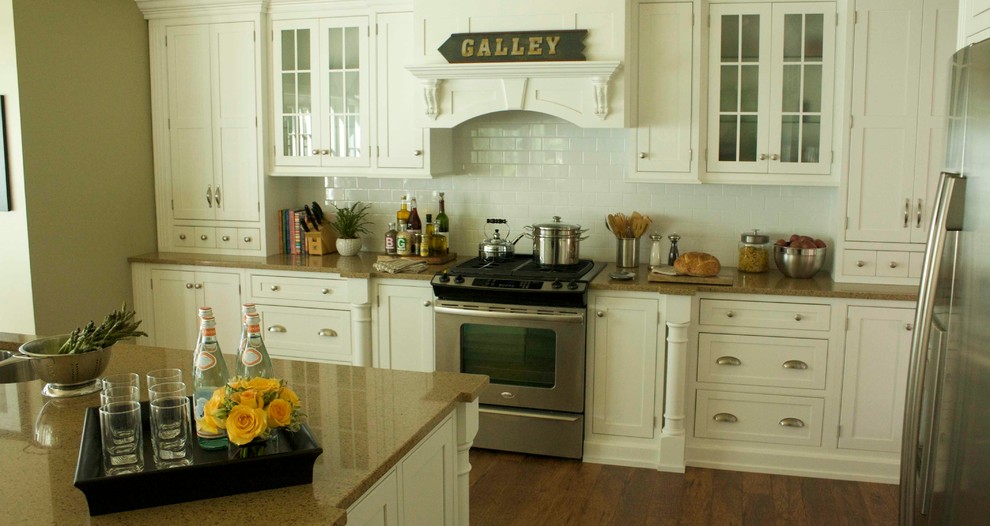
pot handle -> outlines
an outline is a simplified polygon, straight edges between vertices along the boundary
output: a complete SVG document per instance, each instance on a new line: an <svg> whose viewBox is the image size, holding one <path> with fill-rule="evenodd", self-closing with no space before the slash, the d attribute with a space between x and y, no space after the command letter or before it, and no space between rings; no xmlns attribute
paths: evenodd
<svg viewBox="0 0 990 526"><path fill-rule="evenodd" d="M21 362L31 360L31 358L27 356L22 355L12 354L11 356L1 361L0 362L0 368L10 365L14 365Z"/></svg>

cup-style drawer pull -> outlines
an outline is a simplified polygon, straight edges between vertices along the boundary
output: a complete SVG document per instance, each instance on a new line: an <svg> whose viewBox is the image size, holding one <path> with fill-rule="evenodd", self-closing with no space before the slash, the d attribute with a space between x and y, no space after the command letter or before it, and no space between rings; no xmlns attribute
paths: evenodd
<svg viewBox="0 0 990 526"><path fill-rule="evenodd" d="M287 331L285 327L280 325L273 325L267 328L268 333L269 332L276 333L286 333Z"/></svg>
<svg viewBox="0 0 990 526"><path fill-rule="evenodd" d="M734 312L732 311L728 311L726 314L727 317L729 318L733 318L734 316Z"/></svg>
<svg viewBox="0 0 990 526"><path fill-rule="evenodd" d="M717 359L716 362L717 365L737 366L741 365L741 361L737 358L732 356L722 356Z"/></svg>
<svg viewBox="0 0 990 526"><path fill-rule="evenodd" d="M277 285L271 285L270 288L271 291L276 292L280 290L280 287Z"/></svg>
<svg viewBox="0 0 990 526"><path fill-rule="evenodd" d="M788 360L783 363L782 367L786 369L793 369L804 370L808 369L808 365L804 362L799 360Z"/></svg>
<svg viewBox="0 0 990 526"><path fill-rule="evenodd" d="M331 337L335 337L338 335L337 332L331 329L330 329L325 328L318 331L318 335L320 336Z"/></svg>
<svg viewBox="0 0 990 526"><path fill-rule="evenodd" d="M784 418L779 421L779 426L786 427L803 428L806 424L801 420L797 418L793 418L787 417L789 418Z"/></svg>
<svg viewBox="0 0 990 526"><path fill-rule="evenodd" d="M735 423L739 420L735 415L728 413L718 413L714 415L713 420L717 422L724 423Z"/></svg>
<svg viewBox="0 0 990 526"><path fill-rule="evenodd" d="M331 290L327 288L322 288L321 290L321 294L325 295L329 295L331 292Z"/></svg>

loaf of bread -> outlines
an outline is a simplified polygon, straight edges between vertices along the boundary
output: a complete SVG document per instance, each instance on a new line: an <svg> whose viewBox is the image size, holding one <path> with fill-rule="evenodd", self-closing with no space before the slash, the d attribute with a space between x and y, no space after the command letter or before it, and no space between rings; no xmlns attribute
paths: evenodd
<svg viewBox="0 0 990 526"><path fill-rule="evenodd" d="M718 259L714 256L710 254L701 252L688 252L679 256L674 263L674 269L679 273L699 277L708 277L717 275L721 269L721 265Z"/></svg>

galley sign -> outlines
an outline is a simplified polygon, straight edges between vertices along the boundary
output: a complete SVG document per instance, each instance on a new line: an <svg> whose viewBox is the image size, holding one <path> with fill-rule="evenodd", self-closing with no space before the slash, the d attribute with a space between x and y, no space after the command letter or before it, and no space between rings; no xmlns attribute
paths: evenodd
<svg viewBox="0 0 990 526"><path fill-rule="evenodd" d="M548 61L585 61L583 39L587 36L587 30L547 30L537 31L475 33L461 33L453 34L437 49L449 63L523 62Z"/></svg>

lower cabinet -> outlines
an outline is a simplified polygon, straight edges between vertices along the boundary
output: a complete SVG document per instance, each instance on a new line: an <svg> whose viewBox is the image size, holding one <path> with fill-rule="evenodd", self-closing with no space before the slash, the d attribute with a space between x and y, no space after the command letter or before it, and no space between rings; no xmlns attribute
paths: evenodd
<svg viewBox="0 0 990 526"><path fill-rule="evenodd" d="M655 299L595 294L589 302L588 345L591 350L591 369L589 380L592 387L591 430L594 434L614 435L643 438L653 438L655 430L655 422L657 379L657 352L662 333L659 323L659 297L654 294Z"/></svg>
<svg viewBox="0 0 990 526"><path fill-rule="evenodd" d="M456 456L456 437L453 417L449 417L440 424L375 485L347 510L347 525L378 526L409 525L451 526L457 523Z"/></svg>
<svg viewBox="0 0 990 526"><path fill-rule="evenodd" d="M266 346L271 356L281 358L321 362L350 364L352 359L351 314L349 310L302 308L257 304L257 309L261 318Z"/></svg>
<svg viewBox="0 0 990 526"><path fill-rule="evenodd" d="M425 281L419 282L407 280L378 280L375 285L374 295L377 299L375 312L377 323L375 348L376 354L374 363L379 367L385 368L427 372L435 372L433 291L429 282Z"/></svg>
<svg viewBox="0 0 990 526"><path fill-rule="evenodd" d="M164 347L193 350L199 329L198 308L202 306L212 307L217 326L218 340L222 350L235 353L241 330L240 311L241 287L241 273L200 267L195 270L184 267L150 267L143 269L147 280L135 285L135 296L144 295L144 301L134 300L139 319L150 321L140 328L149 334L148 344Z"/></svg>
<svg viewBox="0 0 990 526"><path fill-rule="evenodd" d="M838 448L899 453L901 448L901 435L915 310L906 308L889 308L858 306L849 306L848 311L848 329L846 335L841 409L839 425Z"/></svg>

